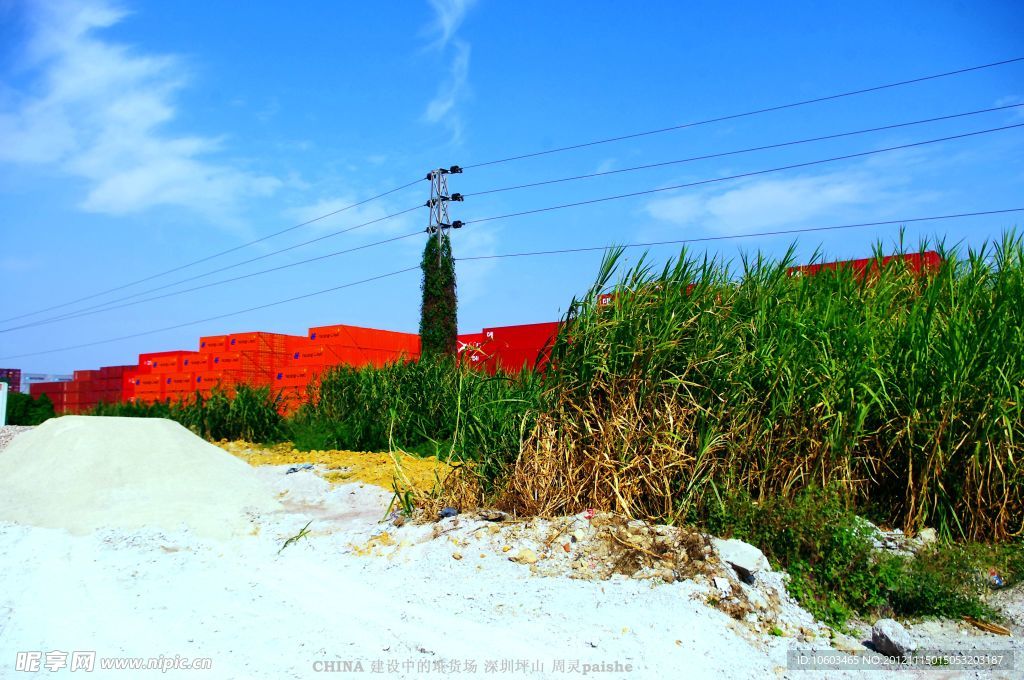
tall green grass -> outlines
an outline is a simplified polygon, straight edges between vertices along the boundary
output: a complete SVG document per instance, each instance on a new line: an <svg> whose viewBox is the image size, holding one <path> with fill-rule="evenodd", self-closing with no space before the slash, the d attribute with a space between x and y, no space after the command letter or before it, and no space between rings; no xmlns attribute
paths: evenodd
<svg viewBox="0 0 1024 680"><path fill-rule="evenodd" d="M285 433L284 421L277 411L274 397L268 387L253 387L241 385L231 395L216 389L209 397L197 394L179 400L148 403L129 403L101 404L91 411L91 415L130 417L167 418L178 422L201 436L214 441L224 439L241 439L254 442L275 442L281 440Z"/></svg>
<svg viewBox="0 0 1024 680"><path fill-rule="evenodd" d="M391 447L474 463L473 469L486 480L494 480L518 454L522 438L534 428L540 396L540 376L527 370L517 375L490 375L476 371L446 356L425 357L419 361L394 363L381 368L336 367L323 375L313 392L309 403L300 408L291 425L294 443L300 448L335 448L355 450L385 450Z"/></svg>
<svg viewBox="0 0 1024 680"><path fill-rule="evenodd" d="M779 262L759 256L743 258L738 269L718 260L694 257L685 251L658 270L645 260L620 273L620 250L609 253L589 294L573 302L552 352L552 369L546 378L545 409L507 483L505 503L527 512L574 512L586 507L610 508L636 516L675 521L705 517L723 498L741 493L756 500L789 495L808 487L839 489L845 501L877 519L912 531L928 524L951 536L998 539L1021 533L1024 518L1024 480L1020 463L1024 450L1024 245L1012 234L979 250L944 252L945 262L936 272L919 276L900 262L875 266L867 277L844 268L803 277L789 275L793 251ZM600 307L597 295L610 289L617 293L612 304Z"/></svg>

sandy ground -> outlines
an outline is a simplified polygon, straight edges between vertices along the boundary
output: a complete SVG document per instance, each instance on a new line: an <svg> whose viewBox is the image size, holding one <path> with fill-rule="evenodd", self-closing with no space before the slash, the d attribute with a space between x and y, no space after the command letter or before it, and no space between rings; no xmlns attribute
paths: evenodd
<svg viewBox="0 0 1024 680"><path fill-rule="evenodd" d="M80 537L55 529L0 523L0 627L0 662L9 670L18 651L96 651L98 657L207 657L213 660L209 678L318 678L314 661L361 661L368 674L377 660L390 678L441 675L434 662L476 662L478 672L457 675L488 677L490 663L521 665L507 674L525 677L554 677L556 664L622 664L622 670L600 673L602 677L706 677L761 678L774 676L785 663L785 640L763 646L743 635L740 624L702 602L702 592L692 581L658 585L626 578L597 582L533 575L527 566L510 562L502 551L477 548L458 561L446 537L431 541L432 526L391 527L383 546L379 538L390 494L374 486L328 486L310 471L285 476L283 467L258 468L272 486L289 489L283 511L259 517L259 535L225 541L206 540L187 531L103 531ZM277 554L284 542L312 519L312 533ZM197 672L171 671L160 677L195 677ZM126 671L107 671L107 677L125 677ZM388 674L388 661L400 666Z"/></svg>
<svg viewBox="0 0 1024 680"><path fill-rule="evenodd" d="M670 583L621 577L600 581L536 574L537 567L508 560L524 545L540 546L522 534L508 551L515 529L464 516L424 525L383 523L391 493L368 484L330 485L310 470L286 475L287 466L263 466L254 471L281 508L251 515L253 534L220 540L187 530L105 529L79 536L60 529L0 523L0 678L33 676L13 671L18 652L96 651L96 668L87 678L188 677L276 679L321 677L329 662L363 668L346 675L415 678L448 675L456 677L558 677L584 674L610 678L763 678L866 677L864 672L822 673L786 669L787 650L831 650L824 629L790 602L782 604L785 638L753 632L756 625L735 619L706 603L715 586L687 579ZM209 671L101 670L102 658L210 658ZM954 672L901 673L926 678L961 677ZM281 550L284 543L308 525L309 533ZM1006 673L982 677L1021 677Z"/></svg>

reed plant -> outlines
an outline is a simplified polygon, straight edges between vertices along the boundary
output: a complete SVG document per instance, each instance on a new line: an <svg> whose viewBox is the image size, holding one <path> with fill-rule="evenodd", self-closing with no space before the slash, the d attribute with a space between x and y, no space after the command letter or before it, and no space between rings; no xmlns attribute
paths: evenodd
<svg viewBox="0 0 1024 680"><path fill-rule="evenodd" d="M634 517L673 522L700 520L737 493L758 500L791 495L810 487L835 489L845 502L878 521L914 531L928 524L946 535L975 539L1018 536L1024 522L1024 481L1020 464L1024 443L1024 245L1010 233L1000 240L966 252L937 245L944 260L936 270L916 272L898 260L883 265L881 254L865 274L846 267L801 277L790 272L794 249L775 262L761 255L743 257L737 265L684 252L658 269L645 258L627 270L620 267L621 250L609 251L588 294L573 301L552 351L551 368L544 381L544 410L505 480L502 504L520 512L549 514L570 513L590 507L619 511ZM600 294L614 292L610 305L599 304Z"/></svg>

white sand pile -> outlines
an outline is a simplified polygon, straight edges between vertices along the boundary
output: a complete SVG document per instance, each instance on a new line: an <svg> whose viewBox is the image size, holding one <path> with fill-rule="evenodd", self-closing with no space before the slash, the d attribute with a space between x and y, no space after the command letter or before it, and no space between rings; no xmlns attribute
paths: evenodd
<svg viewBox="0 0 1024 680"><path fill-rule="evenodd" d="M0 520L38 526L64 528L78 534L104 528L176 530L184 526L204 537L223 538L247 534L252 528L247 514L273 511L280 508L272 491L249 466L170 420L103 417L68 416L49 420L32 431L22 434L0 453Z"/></svg>

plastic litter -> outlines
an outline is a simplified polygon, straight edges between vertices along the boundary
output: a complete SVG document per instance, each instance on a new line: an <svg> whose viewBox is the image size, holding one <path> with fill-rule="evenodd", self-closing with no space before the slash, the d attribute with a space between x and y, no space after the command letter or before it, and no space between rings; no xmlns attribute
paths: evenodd
<svg viewBox="0 0 1024 680"><path fill-rule="evenodd" d="M459 513L458 509L451 507L445 507L440 511L439 516L440 519L443 519L457 516Z"/></svg>
<svg viewBox="0 0 1024 680"><path fill-rule="evenodd" d="M314 464L308 463L291 467L287 470L285 474L290 474L295 473L299 471L312 469Z"/></svg>

